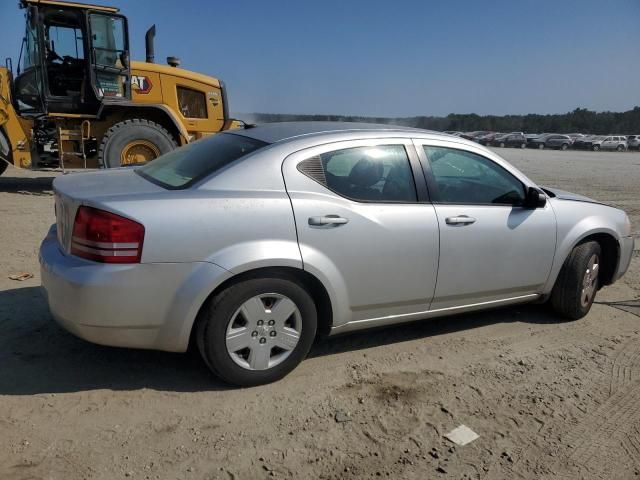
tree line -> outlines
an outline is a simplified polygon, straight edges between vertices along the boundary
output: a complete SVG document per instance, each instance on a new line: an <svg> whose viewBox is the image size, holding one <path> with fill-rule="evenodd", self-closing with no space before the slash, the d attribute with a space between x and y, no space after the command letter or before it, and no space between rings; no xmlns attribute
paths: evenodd
<svg viewBox="0 0 640 480"><path fill-rule="evenodd" d="M597 112L579 108L564 114L548 114L504 115L450 114L445 117L427 116L403 117L377 117L330 115L309 115L256 113L239 117L247 121L257 123L266 123L290 121L336 121L380 123L442 131L496 131L500 132L521 131L528 133L541 133L545 132L564 133L623 134L640 134L640 107L636 106L631 110L623 112Z"/></svg>

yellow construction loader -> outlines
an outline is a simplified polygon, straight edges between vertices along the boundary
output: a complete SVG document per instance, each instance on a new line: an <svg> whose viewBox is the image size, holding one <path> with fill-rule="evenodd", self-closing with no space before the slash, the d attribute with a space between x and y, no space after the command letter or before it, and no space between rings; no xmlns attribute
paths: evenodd
<svg viewBox="0 0 640 480"><path fill-rule="evenodd" d="M127 19L116 8L51 0L20 0L20 7L25 10L26 30L15 75L11 60L7 59L5 67L0 67L0 175L10 163L22 168L66 167L71 168L110 168L145 163L169 151L199 138L242 125L229 117L224 84L218 79L179 68L179 58L169 57L166 65L154 63L155 24L146 34L146 62L130 61Z"/></svg>

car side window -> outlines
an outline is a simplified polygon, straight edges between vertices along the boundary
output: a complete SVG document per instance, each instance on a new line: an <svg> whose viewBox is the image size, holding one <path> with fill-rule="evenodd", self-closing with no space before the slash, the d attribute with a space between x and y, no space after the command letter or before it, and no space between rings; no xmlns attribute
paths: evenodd
<svg viewBox="0 0 640 480"><path fill-rule="evenodd" d="M385 203L392 202L413 203L417 202L417 194L408 156L403 145L383 145L381 146L348 148L325 153L300 162L297 166L298 170L339 195L356 201Z"/></svg>
<svg viewBox="0 0 640 480"><path fill-rule="evenodd" d="M437 203L470 204L523 205L525 197L524 184L506 170L491 160L471 152L451 148L424 146L424 150L429 161L436 188L436 192L430 192L432 200Z"/></svg>

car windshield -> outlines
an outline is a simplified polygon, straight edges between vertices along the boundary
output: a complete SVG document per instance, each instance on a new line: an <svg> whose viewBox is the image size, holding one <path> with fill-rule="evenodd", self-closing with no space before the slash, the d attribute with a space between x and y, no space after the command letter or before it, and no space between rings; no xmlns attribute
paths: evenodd
<svg viewBox="0 0 640 480"><path fill-rule="evenodd" d="M182 189L188 187L197 181L217 171L235 161L269 144L268 143L239 135L227 133L221 133L177 149L158 158L135 171L144 178L165 188L174 189Z"/></svg>

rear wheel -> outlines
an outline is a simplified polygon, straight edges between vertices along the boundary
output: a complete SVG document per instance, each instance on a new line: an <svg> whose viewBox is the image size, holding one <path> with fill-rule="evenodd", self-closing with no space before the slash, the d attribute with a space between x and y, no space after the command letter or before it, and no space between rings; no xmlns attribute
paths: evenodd
<svg viewBox="0 0 640 480"><path fill-rule="evenodd" d="M545 144L544 143L540 143L538 146L539 149L542 150L545 148Z"/></svg>
<svg viewBox="0 0 640 480"><path fill-rule="evenodd" d="M564 151L568 149L569 147L569 145L565 143L566 144L562 144L561 149L562 150Z"/></svg>
<svg viewBox="0 0 640 480"><path fill-rule="evenodd" d="M621 152L625 150L625 149L624 145L618 145L617 150L619 152Z"/></svg>
<svg viewBox="0 0 640 480"><path fill-rule="evenodd" d="M297 366L307 355L315 337L317 325L317 315L314 302L305 289L289 278L256 278L237 283L211 298L199 314L196 334L199 349L206 363L215 374L228 383L241 386L253 386L273 382L285 376Z"/></svg>
<svg viewBox="0 0 640 480"><path fill-rule="evenodd" d="M527 143L523 143L520 145L521 149L525 149L527 145L525 144Z"/></svg>
<svg viewBox="0 0 640 480"><path fill-rule="evenodd" d="M178 145L170 133L159 124L145 119L130 119L115 124L104 134L99 150L99 158L103 167L110 168L143 164L175 149Z"/></svg>
<svg viewBox="0 0 640 480"><path fill-rule="evenodd" d="M593 148L592 146L593 151L599 151L600 149L600 145L593 145Z"/></svg>
<svg viewBox="0 0 640 480"><path fill-rule="evenodd" d="M500 142L499 146L502 148L506 147L505 146L505 143L504 142Z"/></svg>
<svg viewBox="0 0 640 480"><path fill-rule="evenodd" d="M597 242L591 241L576 246L571 253L562 268L552 291L551 298L551 304L555 311L566 318L573 319L583 318L589 311L597 294L600 268L601 248Z"/></svg>
<svg viewBox="0 0 640 480"><path fill-rule="evenodd" d="M12 163L12 154L8 138L7 138L4 133L0 128L0 175L2 175L7 168L9 163L13 164Z"/></svg>

